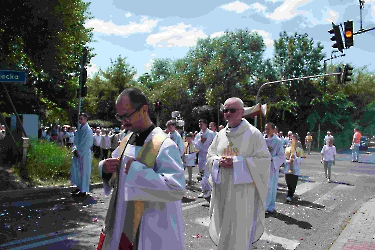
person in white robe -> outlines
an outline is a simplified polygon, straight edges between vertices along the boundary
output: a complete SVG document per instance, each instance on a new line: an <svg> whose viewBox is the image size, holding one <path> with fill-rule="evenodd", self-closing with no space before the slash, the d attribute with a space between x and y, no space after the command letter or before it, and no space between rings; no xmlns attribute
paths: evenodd
<svg viewBox="0 0 375 250"><path fill-rule="evenodd" d="M194 141L194 145L198 151L198 163L199 171L201 172L202 178L200 182L202 187L202 194L199 195L198 198L207 198L211 196L211 193L212 187L208 180L209 178L209 172L207 168L206 168L208 148L209 148L212 142L215 137L215 135L212 131L207 128L208 124L207 120L205 119L200 119L199 121L199 125L201 129L201 130L195 137Z"/></svg>
<svg viewBox="0 0 375 250"><path fill-rule="evenodd" d="M153 249L158 250L167 249L184 250L184 224L182 214L182 199L186 190L184 172L180 153L175 143L164 133L162 129L153 125L148 113L147 97L139 90L134 88L128 88L121 93L116 102L117 119L123 123L132 124L131 132L123 140L120 145L112 154L112 158L104 160L99 163L99 170L102 175L105 194L110 195L111 187L115 184L106 218L105 227L99 241L98 249L109 250L127 249L142 250L148 250Z"/></svg>
<svg viewBox="0 0 375 250"><path fill-rule="evenodd" d="M217 131L217 127L215 122L210 122L209 125L209 130L211 130L214 134L216 137Z"/></svg>
<svg viewBox="0 0 375 250"><path fill-rule="evenodd" d="M188 185L191 186L195 183L192 181L192 177L193 167L195 167L196 151L196 150L193 143L193 133L189 132L186 136L185 148L183 157L184 171L186 167L188 170Z"/></svg>
<svg viewBox="0 0 375 250"><path fill-rule="evenodd" d="M224 129L220 130L209 148L208 153L207 168L210 169L213 186L209 212L210 218L209 233L211 238L216 245L218 250L226 250L251 249L253 243L260 239L265 230L265 203L267 192L271 159L266 143L261 132L247 121L242 118L244 114L244 108L242 100L238 98L229 98L224 104L224 117L228 123Z"/></svg>
<svg viewBox="0 0 375 250"><path fill-rule="evenodd" d="M171 120L169 121L168 121L166 125L169 132L168 134L170 137L176 144L180 152L181 157L184 153L184 143L180 134L176 129L176 121Z"/></svg>
<svg viewBox="0 0 375 250"><path fill-rule="evenodd" d="M278 183L279 175L279 169L284 162L285 164L285 154L283 146L283 142L281 140L277 135L275 129L276 127L274 123L270 122L265 125L266 136L265 139L269 151L271 155L270 174L268 186L268 191L266 201L266 213L275 213L276 199Z"/></svg>
<svg viewBox="0 0 375 250"><path fill-rule="evenodd" d="M89 192L91 175L92 167L92 155L91 150L93 143L93 133L91 129L88 125L87 120L88 116L83 112L79 117L80 125L75 136L73 145L72 149L73 155L72 162L70 170L70 180L72 185L76 185L77 189L72 192L72 196L77 197L82 197L86 196L86 193Z"/></svg>

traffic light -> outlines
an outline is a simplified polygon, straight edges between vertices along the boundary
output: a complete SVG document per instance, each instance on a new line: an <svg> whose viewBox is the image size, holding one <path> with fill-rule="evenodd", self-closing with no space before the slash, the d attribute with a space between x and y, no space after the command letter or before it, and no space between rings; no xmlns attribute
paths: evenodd
<svg viewBox="0 0 375 250"><path fill-rule="evenodd" d="M350 82L351 81L351 77L353 74L352 72L353 68L354 67L352 67L348 64L346 64L344 70L343 80L343 84L346 84L346 82Z"/></svg>
<svg viewBox="0 0 375 250"><path fill-rule="evenodd" d="M343 43L340 29L338 25L335 25L332 21L332 24L333 28L327 32L334 35L330 38L330 40L335 42L335 41L337 42L332 45L333 48L337 48L340 52L343 52L343 47L344 47Z"/></svg>
<svg viewBox="0 0 375 250"><path fill-rule="evenodd" d="M87 47L84 47L83 52L81 59L81 64L80 81L81 93L81 97L85 97L87 94L87 90L88 92L87 86L85 86L87 81L87 71L85 67L87 63L88 57L88 51Z"/></svg>
<svg viewBox="0 0 375 250"><path fill-rule="evenodd" d="M336 84L341 84L341 78L342 74L337 74L336 77ZM338 67L336 71L338 73L342 73L342 71L341 67Z"/></svg>
<svg viewBox="0 0 375 250"><path fill-rule="evenodd" d="M87 65L88 55L88 51L87 47L84 47L83 50L83 52L81 60L81 66L84 67L85 67L86 63Z"/></svg>
<svg viewBox="0 0 375 250"><path fill-rule="evenodd" d="M155 102L155 111L159 113L162 109L162 103L160 101L156 101L158 102Z"/></svg>
<svg viewBox="0 0 375 250"><path fill-rule="evenodd" d="M345 46L347 49L352 46L354 45L353 36L353 21L348 21L344 23L344 27L345 35L344 33L345 39Z"/></svg>

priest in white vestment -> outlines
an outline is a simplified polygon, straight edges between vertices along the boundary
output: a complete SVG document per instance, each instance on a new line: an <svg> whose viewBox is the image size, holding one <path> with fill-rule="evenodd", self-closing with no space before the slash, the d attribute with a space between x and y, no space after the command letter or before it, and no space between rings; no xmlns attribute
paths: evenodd
<svg viewBox="0 0 375 250"><path fill-rule="evenodd" d="M217 250L243 250L251 249L252 244L258 240L263 234L265 227L265 203L267 192L271 157L264 139L262 133L243 118L244 112L243 103L241 99L237 98L229 98L224 105L224 118L229 122L224 129L220 130L209 148L207 158L207 166L211 173L213 185L212 195L210 203L210 217L209 234L214 243L218 246Z"/></svg>
<svg viewBox="0 0 375 250"><path fill-rule="evenodd" d="M209 172L207 168L206 167L207 159L207 155L208 149L216 135L212 131L207 128L208 123L206 119L200 119L199 121L199 125L201 129L201 130L195 137L194 141L194 145L198 151L198 164L199 170L202 174L203 171L203 176L201 181L200 182L202 186L202 194L199 195L198 198L207 198L211 196L211 192L212 188L211 184L209 182Z"/></svg>
<svg viewBox="0 0 375 250"><path fill-rule="evenodd" d="M268 122L265 127L266 134L265 139L268 149L271 155L270 174L268 186L268 192L266 200L266 213L275 213L276 199L278 183L279 175L279 169L281 165L285 163L286 159L285 158L285 154L284 150L283 143L280 139L275 132L276 127L274 123Z"/></svg>
<svg viewBox="0 0 375 250"><path fill-rule="evenodd" d="M93 144L93 134L91 129L88 125L87 121L88 117L84 112L79 115L79 121L80 125L77 131L74 141L72 149L73 156L70 171L70 180L72 185L76 185L77 189L71 193L73 197L85 197L90 187L90 183L92 168L92 155L91 148Z"/></svg>
<svg viewBox="0 0 375 250"><path fill-rule="evenodd" d="M124 123L131 124L131 133L124 138L120 145L112 154L112 158L99 162L99 169L102 174L105 194L110 194L111 187L115 185L105 222L105 231L101 236L98 249L109 250L128 249L128 244L133 245L133 250L160 250L169 249L180 250L184 249L184 226L182 214L182 205L181 200L186 192L183 166L179 150L174 142L159 127L155 127L150 120L148 112L147 99L143 93L137 89L129 88L123 91L116 102L117 119ZM139 159L140 155L146 155L146 157ZM150 148L144 147L151 144Z"/></svg>
<svg viewBox="0 0 375 250"><path fill-rule="evenodd" d="M179 149L181 157L183 156L184 152L184 148L185 148L183 140L179 132L177 131L176 130L176 121L172 120L169 120L166 125L168 129L170 138L174 141Z"/></svg>

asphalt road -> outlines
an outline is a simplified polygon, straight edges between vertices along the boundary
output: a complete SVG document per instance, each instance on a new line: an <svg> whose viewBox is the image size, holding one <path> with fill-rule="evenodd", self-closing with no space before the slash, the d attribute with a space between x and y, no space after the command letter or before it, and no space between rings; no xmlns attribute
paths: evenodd
<svg viewBox="0 0 375 250"><path fill-rule="evenodd" d="M277 215L266 218L266 232L256 245L258 249L318 249L329 249L330 245L337 237L348 220L358 208L375 194L375 149L370 148L368 154L362 154L360 160L365 163L352 163L349 155L350 151L342 151L337 157L336 164L332 170L332 183L327 183L324 177L323 167L320 163L320 156L317 152L308 156L303 164L300 178L296 193L298 200L289 204L285 203L286 193L284 175L280 173L279 186L277 198ZM26 202L13 203L11 207L0 198L0 249L95 249L99 238L109 201L109 197L104 197L102 189L94 189L89 199L73 199L67 193L65 198L59 199L45 199L31 205ZM183 212L185 227L185 249L216 249L208 234L208 204L206 200L197 198L199 191L199 184L195 188L189 189L183 201ZM194 171L194 179L197 174L197 167Z"/></svg>

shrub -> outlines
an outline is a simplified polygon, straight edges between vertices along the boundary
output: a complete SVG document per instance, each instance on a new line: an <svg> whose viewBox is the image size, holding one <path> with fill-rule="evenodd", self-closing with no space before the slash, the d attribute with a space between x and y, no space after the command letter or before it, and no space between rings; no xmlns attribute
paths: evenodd
<svg viewBox="0 0 375 250"><path fill-rule="evenodd" d="M60 146L52 142L40 141L31 141L31 146L28 152L26 168L30 178L35 185L43 185L47 186L52 185L61 185L68 186L70 185L69 176L72 157L71 150L65 147ZM98 166L99 160L93 157L92 165L91 182L96 183L102 181L99 174Z"/></svg>

